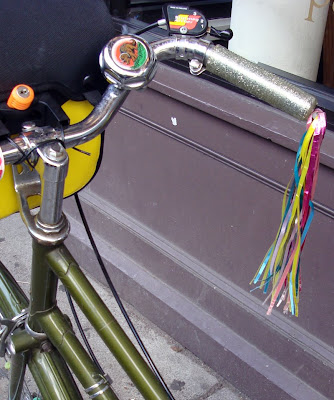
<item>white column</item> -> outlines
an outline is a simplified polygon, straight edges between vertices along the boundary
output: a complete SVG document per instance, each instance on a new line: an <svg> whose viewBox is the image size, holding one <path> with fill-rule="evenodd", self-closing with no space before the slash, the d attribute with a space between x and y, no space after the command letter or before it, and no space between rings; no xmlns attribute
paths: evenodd
<svg viewBox="0 0 334 400"><path fill-rule="evenodd" d="M229 43L230 50L256 63L260 62L313 81L316 81L329 5L329 0L233 0L232 5L231 28L234 33L234 37Z"/></svg>

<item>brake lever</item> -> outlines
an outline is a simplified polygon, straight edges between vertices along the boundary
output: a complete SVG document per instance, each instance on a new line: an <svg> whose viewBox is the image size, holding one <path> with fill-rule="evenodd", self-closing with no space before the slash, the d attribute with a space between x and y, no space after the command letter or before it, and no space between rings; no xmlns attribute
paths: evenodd
<svg viewBox="0 0 334 400"><path fill-rule="evenodd" d="M209 30L209 35L216 37L226 42L230 41L233 37L233 31L229 28L221 31L212 26L211 26Z"/></svg>

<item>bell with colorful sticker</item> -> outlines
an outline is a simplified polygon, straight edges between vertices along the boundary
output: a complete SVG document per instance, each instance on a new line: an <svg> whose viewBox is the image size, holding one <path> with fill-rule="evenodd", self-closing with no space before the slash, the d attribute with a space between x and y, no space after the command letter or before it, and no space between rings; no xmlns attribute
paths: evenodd
<svg viewBox="0 0 334 400"><path fill-rule="evenodd" d="M134 35L122 35L111 40L102 50L99 61L102 72L108 82L114 84L120 88L125 89L138 89L146 87L155 75L157 63L155 55L150 45L143 39Z"/></svg>

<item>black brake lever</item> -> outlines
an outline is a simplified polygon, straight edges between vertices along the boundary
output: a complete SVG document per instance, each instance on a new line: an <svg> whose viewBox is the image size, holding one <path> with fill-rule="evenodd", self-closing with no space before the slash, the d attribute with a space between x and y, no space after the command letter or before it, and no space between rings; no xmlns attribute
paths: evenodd
<svg viewBox="0 0 334 400"><path fill-rule="evenodd" d="M210 35L214 37L216 37L222 40L227 42L233 38L233 31L229 28L221 31L211 26L209 32Z"/></svg>

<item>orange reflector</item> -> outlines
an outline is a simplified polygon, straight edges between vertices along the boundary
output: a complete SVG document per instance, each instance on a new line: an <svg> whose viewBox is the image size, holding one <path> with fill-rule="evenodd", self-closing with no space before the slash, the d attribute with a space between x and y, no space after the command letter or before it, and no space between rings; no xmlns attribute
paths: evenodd
<svg viewBox="0 0 334 400"><path fill-rule="evenodd" d="M34 99L34 92L32 88L27 85L23 84L22 84L15 86L11 93L7 102L8 107L13 108L19 110L25 110L29 108Z"/></svg>

